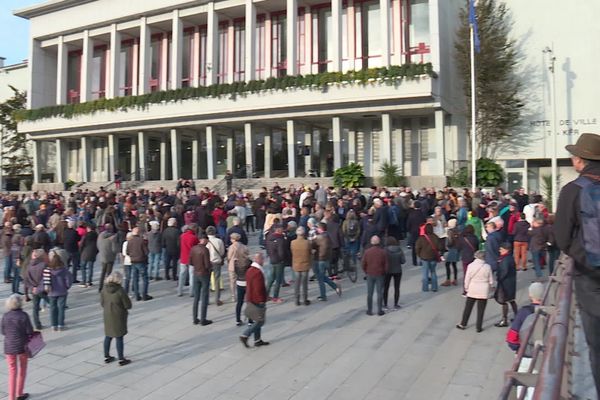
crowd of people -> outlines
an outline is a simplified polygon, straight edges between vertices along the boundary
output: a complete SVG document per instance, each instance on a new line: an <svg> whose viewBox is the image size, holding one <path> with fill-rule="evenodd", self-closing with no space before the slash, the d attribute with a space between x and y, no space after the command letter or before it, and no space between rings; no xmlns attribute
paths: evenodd
<svg viewBox="0 0 600 400"><path fill-rule="evenodd" d="M224 305L224 290L235 305L235 322L238 326L249 325L239 338L245 347L253 334L255 346L269 345L260 337L268 302L283 303L282 287L291 286L285 274L294 282L292 300L298 306L311 304L308 294L308 281L318 281L318 301L328 301L328 286L337 296L342 296L341 275L344 270L360 267L367 284L367 315L373 315L373 295L377 294L377 315L401 308L400 289L405 249L410 253L412 264L422 270L422 292L455 287L466 297L465 311L457 328L466 329L473 304L478 303L476 328L480 333L487 300L491 294L502 307L502 318L495 326L507 327L509 306L517 314L516 295L517 271L527 271L529 250L536 280L542 280L546 265L550 274L559 252L552 229L554 218L539 195L528 196L522 188L516 192L455 190L450 188L414 190L408 187L391 190L373 187L366 193L356 189L325 188L320 185L264 188L256 196L238 189L223 196L207 188L197 189L187 181L174 191L123 190L75 191L69 194L41 193L2 196L0 218L4 225L0 238L4 259L4 282L11 285L12 292L33 303L33 329L41 330L40 309L50 307L50 326L57 332L66 329L67 296L73 283L87 290L98 288L104 310L105 330L104 354L106 364L116 360L110 353L111 340L115 337L120 365L126 365L123 338L127 332L127 314L132 301L152 301L151 281L175 280L174 295L193 297L192 324L205 326L212 323L207 314L212 289L216 307ZM247 243L253 235L258 237L259 252L252 252ZM445 280L438 285L437 266L445 266ZM394 291L392 303L388 298L392 281ZM96 265L101 269L98 277L93 273ZM16 396L24 396L16 384ZM228 289L223 284L224 276L228 277Z"/></svg>

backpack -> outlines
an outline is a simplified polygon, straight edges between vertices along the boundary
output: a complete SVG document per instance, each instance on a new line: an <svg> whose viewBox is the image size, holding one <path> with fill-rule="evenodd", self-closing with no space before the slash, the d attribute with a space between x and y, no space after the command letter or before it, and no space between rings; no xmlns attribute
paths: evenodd
<svg viewBox="0 0 600 400"><path fill-rule="evenodd" d="M581 227L583 243L587 264L591 267L600 269L600 177L582 175L573 182L581 188L580 195L580 211Z"/></svg>
<svg viewBox="0 0 600 400"><path fill-rule="evenodd" d="M347 234L349 238L356 239L359 235L359 223L358 221L354 219L350 219L348 222L347 230Z"/></svg>

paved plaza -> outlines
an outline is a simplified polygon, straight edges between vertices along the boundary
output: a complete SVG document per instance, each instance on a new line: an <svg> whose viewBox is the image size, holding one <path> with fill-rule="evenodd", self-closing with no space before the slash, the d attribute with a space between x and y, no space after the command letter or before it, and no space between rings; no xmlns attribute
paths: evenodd
<svg viewBox="0 0 600 400"><path fill-rule="evenodd" d="M503 372L510 367L513 355L504 342L505 329L492 326L499 318L500 306L493 301L488 302L483 333L477 334L474 328L474 313L467 331L455 330L464 302L458 287L442 288L436 293L421 293L420 268L406 266L401 287L401 310L381 316L366 316L366 287L361 277L355 285L345 278L341 281L344 289L341 299L330 290L328 303L314 302L318 294L316 281L309 285L312 305L297 307L292 300L292 288L283 288L284 304L269 305L263 338L272 344L266 347L245 349L237 339L243 329L235 326L234 307L228 290L224 291L225 306L215 307L212 293L207 317L215 322L205 327L192 324L192 301L188 296L177 297L174 281L150 282L150 293L155 299L147 302L134 302L129 319L129 333L125 338L125 355L134 362L126 367L103 363L102 342L104 334L97 286L86 290L75 286L70 290L66 320L67 330L63 332L43 331L47 346L29 365L26 388L33 399L232 399L292 399L297 400L340 399L495 399L503 383ZM532 270L519 274L519 304L526 302L525 288L530 281ZM2 383L7 381L6 364L2 362L0 369ZM4 298L9 295L9 285L2 285L0 295ZM43 326L50 325L47 311L41 314ZM437 271L441 279L444 269L441 263ZM31 302L24 309L31 314Z"/></svg>

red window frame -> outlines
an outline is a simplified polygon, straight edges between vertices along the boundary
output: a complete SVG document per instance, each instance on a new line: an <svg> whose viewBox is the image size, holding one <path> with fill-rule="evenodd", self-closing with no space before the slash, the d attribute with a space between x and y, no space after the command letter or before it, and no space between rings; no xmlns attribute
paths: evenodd
<svg viewBox="0 0 600 400"><path fill-rule="evenodd" d="M195 49L194 39L195 27L184 28L182 38L184 42L182 46L186 46L186 36L189 36L189 42L187 42L188 49L189 53L188 72L188 76L186 79L183 75L183 69L184 65L182 63L181 87L188 87L192 85L192 80L194 73L193 69L194 65L194 47ZM182 55L182 62L183 60L183 53Z"/></svg>
<svg viewBox="0 0 600 400"><path fill-rule="evenodd" d="M80 103L81 79L81 72L83 59L82 54L83 54L82 50L74 50L68 52L67 59L67 89L67 104L75 104ZM69 88L69 79L68 73L69 61L71 57L78 57L79 61L77 64L77 70L76 74L78 78L73 81L77 83L75 88Z"/></svg>
<svg viewBox="0 0 600 400"><path fill-rule="evenodd" d="M379 3L375 0L355 0L354 4L355 8L355 17L353 22L355 26L354 48L355 60L360 60L363 69L369 68L369 59L381 58L383 56L381 54L377 55L366 56L362 54L362 48L360 48L360 57L358 51L359 47L357 38L359 33L359 31L361 36L361 46L362 44L362 40L369 34L362 32L363 23L363 19L365 16L364 9L363 7L364 3ZM358 13L356 13L356 6L360 7L360 15L361 19L360 24L360 31L359 30L359 25L356 17ZM380 11L381 14L381 8Z"/></svg>
<svg viewBox="0 0 600 400"><path fill-rule="evenodd" d="M296 56L298 71L301 66L303 66L306 64L306 16L307 16L305 7L298 7L297 30L297 47Z"/></svg>
<svg viewBox="0 0 600 400"><path fill-rule="evenodd" d="M233 60L233 65L234 81L245 81L245 57L242 57L241 56L240 46L243 46L244 52L244 56L247 50L245 47L245 35L247 34L245 31L245 17L233 19L233 27L234 35L233 39L234 45ZM238 41L238 32L243 30L244 34L244 39L241 44Z"/></svg>
<svg viewBox="0 0 600 400"><path fill-rule="evenodd" d="M126 65L127 73L131 78L131 82L124 81L125 85L119 87L119 95L123 91L124 96L131 96L133 93L133 65L135 57L134 53L136 49L135 50L135 45L137 44L139 39L135 38L136 39L129 39L121 41L121 52L124 45L131 46L131 50L129 63Z"/></svg>
<svg viewBox="0 0 600 400"><path fill-rule="evenodd" d="M218 23L218 46L219 52L218 67L216 75L217 83L227 83L228 68L229 42L229 21L224 21ZM221 43L221 37L223 37L223 41Z"/></svg>
<svg viewBox="0 0 600 400"><path fill-rule="evenodd" d="M101 61L100 70L99 91L91 91L92 99L98 99L106 97L106 77L107 65L106 65L108 58L107 53L108 49L108 45L97 45L99 46L94 46L93 51L95 54L96 50L104 52ZM92 60L94 57L93 53L92 55Z"/></svg>
<svg viewBox="0 0 600 400"><path fill-rule="evenodd" d="M311 37L312 41L311 46L311 65L317 65L318 72L324 72L327 70L326 65L333 61L328 59L324 60L318 60L318 54L316 55L316 59L315 61L314 47L313 42L314 43L316 39L317 47L317 54L319 47L319 12L321 9L328 8L331 12L331 3L323 3L311 6L311 21L312 33ZM316 30L313 23L313 19L316 14L317 19ZM323 66L325 66L325 71L323 71Z"/></svg>
<svg viewBox="0 0 600 400"><path fill-rule="evenodd" d="M154 92L160 90L161 83L162 69L162 60L163 44L163 40L165 33L159 33L151 35L151 47L154 42L158 42L157 54L158 52L158 58L156 76L152 76L152 68L150 68L149 75L149 84L150 92Z"/></svg>
<svg viewBox="0 0 600 400"><path fill-rule="evenodd" d="M208 37L207 36L207 24L199 26L199 43L193 47L199 52L199 56L198 60L199 64L198 69L199 79L200 85L206 85L207 73L206 63L207 49L206 50Z"/></svg>
<svg viewBox="0 0 600 400"><path fill-rule="evenodd" d="M410 32L411 10L411 0L401 0L400 12L404 14L405 19L403 20L401 15L401 23L404 27L404 41L401 42L403 47L402 52L405 58L405 62L409 63L413 61L413 56L420 56L420 63L424 62L424 54L430 54L431 50L430 45L422 42L418 43L417 46L410 46Z"/></svg>
<svg viewBox="0 0 600 400"><path fill-rule="evenodd" d="M275 34L277 26L281 25L281 17L283 17L283 28L282 32L287 30L287 15L285 10L274 12L271 13L271 66L270 66L273 76L278 77L285 76L287 73L287 50L284 45L282 48L280 45L281 37ZM281 51L285 49L285 60L278 60L276 56L278 50ZM285 40L288 40L287 36Z"/></svg>
<svg viewBox="0 0 600 400"><path fill-rule="evenodd" d="M256 42L255 59L255 77L257 80L264 79L266 70L265 64L266 46L266 14L257 15L255 38ZM262 36L260 31L262 30Z"/></svg>

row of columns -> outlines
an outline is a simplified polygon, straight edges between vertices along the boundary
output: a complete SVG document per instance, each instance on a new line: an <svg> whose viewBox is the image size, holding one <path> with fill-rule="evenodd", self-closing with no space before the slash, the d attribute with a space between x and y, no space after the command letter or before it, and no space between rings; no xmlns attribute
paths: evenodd
<svg viewBox="0 0 600 400"><path fill-rule="evenodd" d="M173 10L171 19L172 40L169 69L164 65L161 69L164 74L161 78L161 90L181 88L182 71L183 23L179 10ZM147 17L141 17L139 21L139 56L134 56L133 95L148 94L151 69L151 28L148 24ZM219 17L215 7L215 2L207 2L206 85L217 83L218 35ZM245 57L244 61L246 81L255 79L256 63L256 6L252 0L245 0ZM286 0L287 42L286 47L287 75L298 75L297 42L298 0ZM122 36L115 23L110 26L110 45L106 92L106 98L118 97L119 93L119 63ZM94 40L87 29L83 31L80 94L80 101L84 102L92 100L91 84L92 60L94 48ZM330 67L331 71L342 71L342 0L331 0L332 16L332 34L333 54ZM67 104L67 83L68 45L63 36L59 36L57 46L56 104ZM390 0L380 0L381 19L380 26L382 45L382 66L389 66L391 61L390 24ZM193 51L192 56L192 86L199 86L199 75L200 56L198 51ZM162 58L166 64L168 46L163 46L164 53ZM193 42L198 43L200 37L197 26ZM234 82L233 69L227 74L229 82ZM354 41L354 35L351 31L348 40ZM270 64L265 61L267 71L270 71ZM229 60L229 66L233 68L233 60ZM229 46L229 52L233 52L233 46ZM354 1L349 0L349 8ZM308 43L308 49L313 44Z"/></svg>

